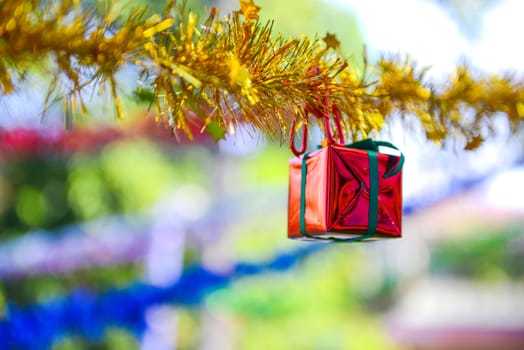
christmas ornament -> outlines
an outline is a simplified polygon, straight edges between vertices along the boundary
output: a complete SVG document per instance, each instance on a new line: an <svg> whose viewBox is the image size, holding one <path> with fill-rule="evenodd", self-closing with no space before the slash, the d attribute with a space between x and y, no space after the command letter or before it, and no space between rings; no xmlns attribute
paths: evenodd
<svg viewBox="0 0 524 350"><path fill-rule="evenodd" d="M317 150L303 154L306 148L307 126L304 126L302 149L298 151L293 144L294 132L292 132L291 149L298 156L290 160L288 211L288 237L292 239L312 240L357 241L381 238L401 238L402 205L402 169L404 158L402 154L396 155L379 152L379 146L397 150L391 143L368 139L348 145L344 145L338 109L333 105L334 118L340 142L335 142L330 128L328 115L323 116L327 140L327 145Z"/></svg>

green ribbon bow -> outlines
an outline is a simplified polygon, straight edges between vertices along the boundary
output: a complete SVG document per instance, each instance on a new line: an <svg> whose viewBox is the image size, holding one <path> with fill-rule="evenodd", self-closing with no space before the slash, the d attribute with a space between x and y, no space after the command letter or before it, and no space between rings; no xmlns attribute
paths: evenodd
<svg viewBox="0 0 524 350"><path fill-rule="evenodd" d="M305 225L305 217L306 201L305 197L306 189L307 165L307 158L311 152L304 154L301 166L301 183L300 206L300 232L302 236L319 240L323 240L339 242L356 242L365 240L373 236L376 232L378 213L378 159L377 155L379 146L383 146L399 150L393 144L383 141L375 141L370 138L344 146L348 148L360 149L367 151L369 162L369 179L370 187L369 191L370 201L368 215L368 227L366 233L358 237L350 238L324 237L314 236L307 233ZM402 168L404 161L404 157L401 152L400 160L395 168L383 175L383 178L388 178L398 173Z"/></svg>

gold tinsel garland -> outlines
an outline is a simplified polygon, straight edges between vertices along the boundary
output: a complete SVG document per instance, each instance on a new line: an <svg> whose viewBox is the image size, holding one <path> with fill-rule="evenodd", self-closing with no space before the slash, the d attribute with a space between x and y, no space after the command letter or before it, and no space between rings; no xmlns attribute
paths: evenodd
<svg viewBox="0 0 524 350"><path fill-rule="evenodd" d="M505 76L480 74L463 65L440 84L432 83L427 77L427 69L418 69L412 60L397 57L384 58L361 74L340 53L337 37L328 33L323 40L287 39L273 33L271 23L263 24L257 21L260 8L251 1L240 1L241 9L220 20L214 7L204 23L199 23L196 15L170 3L164 13L147 17L145 10L134 10L123 20L117 16L119 10L114 3L102 16L94 10L84 10L75 0L26 0L14 1L0 0L0 94L10 94L15 88L15 82L21 79L35 63L52 71L54 76L46 103L61 84L67 86L68 101L85 110L81 92L94 84L110 90L119 118L124 114L117 92L118 84L114 74L127 64L134 64L140 67L143 84L137 91L139 98L146 99L155 106L157 118L168 122L173 129L182 129L189 133L187 110L202 118L210 133L220 136L222 130L233 129L237 122L246 122L268 135L286 135L293 118L308 123L308 116L304 115L303 107L321 108L319 96L326 95L341 110L345 131L354 138L364 137L383 126L385 118L399 111L404 115L416 115L430 140L439 141L449 136L461 135L467 139L466 149L476 148L482 141L491 118L502 111L514 129L524 121L524 82L510 75Z"/></svg>

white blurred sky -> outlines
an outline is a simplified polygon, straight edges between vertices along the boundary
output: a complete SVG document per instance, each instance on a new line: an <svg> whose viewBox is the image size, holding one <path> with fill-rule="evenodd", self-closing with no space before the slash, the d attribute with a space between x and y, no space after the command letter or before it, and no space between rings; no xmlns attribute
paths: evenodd
<svg viewBox="0 0 524 350"><path fill-rule="evenodd" d="M477 68L491 72L512 71L524 77L524 46L521 41L524 30L522 26L522 15L524 11L524 0L501 0L494 3L485 10L478 19L477 36L471 37L462 31L460 25L450 11L436 1L426 0L330 0L331 2L350 7L357 17L370 53L407 53L422 66L431 66L430 74L437 77L452 71L453 67L465 60ZM416 146L408 141L404 146L412 161L406 163L404 186L406 196L416 196L418 192L428 194L428 181L435 185L433 191L437 192L446 190L449 182L448 174L456 172L464 164L459 164L452 154L443 155ZM524 177L524 168L520 167L493 177L481 187L484 203L524 213L524 187L518 184ZM490 166L496 173L513 161L502 155L505 140L499 140L498 145L491 145L473 154L466 155L462 158L468 165L468 173L475 162L479 164L483 171ZM429 164L437 171L427 171L428 162L423 159L430 157L441 158L436 165ZM522 142L513 145L519 148Z"/></svg>
<svg viewBox="0 0 524 350"><path fill-rule="evenodd" d="M423 65L427 65L443 71L448 71L464 57L474 65L485 70L496 71L500 69L513 69L524 70L524 47L521 43L521 37L524 32L522 28L522 15L524 8L524 0L501 0L486 8L480 19L479 35L474 39L469 38L460 30L460 26L448 10L436 1L426 0L330 0L345 6L349 6L357 16L364 35L365 42L369 47L380 51L403 52L408 53Z"/></svg>

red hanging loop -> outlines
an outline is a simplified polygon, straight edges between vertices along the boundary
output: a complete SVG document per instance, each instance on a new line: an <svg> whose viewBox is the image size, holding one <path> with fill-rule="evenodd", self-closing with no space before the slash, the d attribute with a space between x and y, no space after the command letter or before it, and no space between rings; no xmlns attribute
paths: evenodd
<svg viewBox="0 0 524 350"><path fill-rule="evenodd" d="M316 100L322 103L320 107L314 104L306 104L304 107L304 115L307 117L310 113L318 119L320 125L320 119L323 120L325 132L328 144L335 144L344 145L345 142L341 120L341 114L336 104L332 104L331 111L334 116L334 121L338 137L338 143L334 138L331 130L330 117L330 103L328 95L328 87L324 85L324 88L318 90L319 96ZM296 120L298 116L296 116L292 123L290 137L290 149L297 157L306 152L307 146L307 124L304 124L303 128L301 149L297 150L295 143ZM321 68L317 67L312 67L309 72L313 75L319 74Z"/></svg>
<svg viewBox="0 0 524 350"><path fill-rule="evenodd" d="M291 126L290 141L290 148L293 153L298 157L302 154L306 152L307 146L307 137L308 131L307 126L305 123L302 127L302 142L301 149L299 150L298 151L295 145L295 138L296 122L296 118L294 118Z"/></svg>
<svg viewBox="0 0 524 350"><path fill-rule="evenodd" d="M339 139L339 144L343 145L345 144L345 140L341 121L341 114L336 104L333 104L332 111L335 117L334 118L335 124L336 126Z"/></svg>
<svg viewBox="0 0 524 350"><path fill-rule="evenodd" d="M336 104L333 104L331 110L334 115L334 120L337 131L338 137L338 143L334 138L331 128L330 120L329 115L329 100L326 96L322 99L324 107L322 115L315 115L318 119L322 118L323 120L326 136L328 144L335 144L344 145L345 141L341 121L341 114Z"/></svg>

